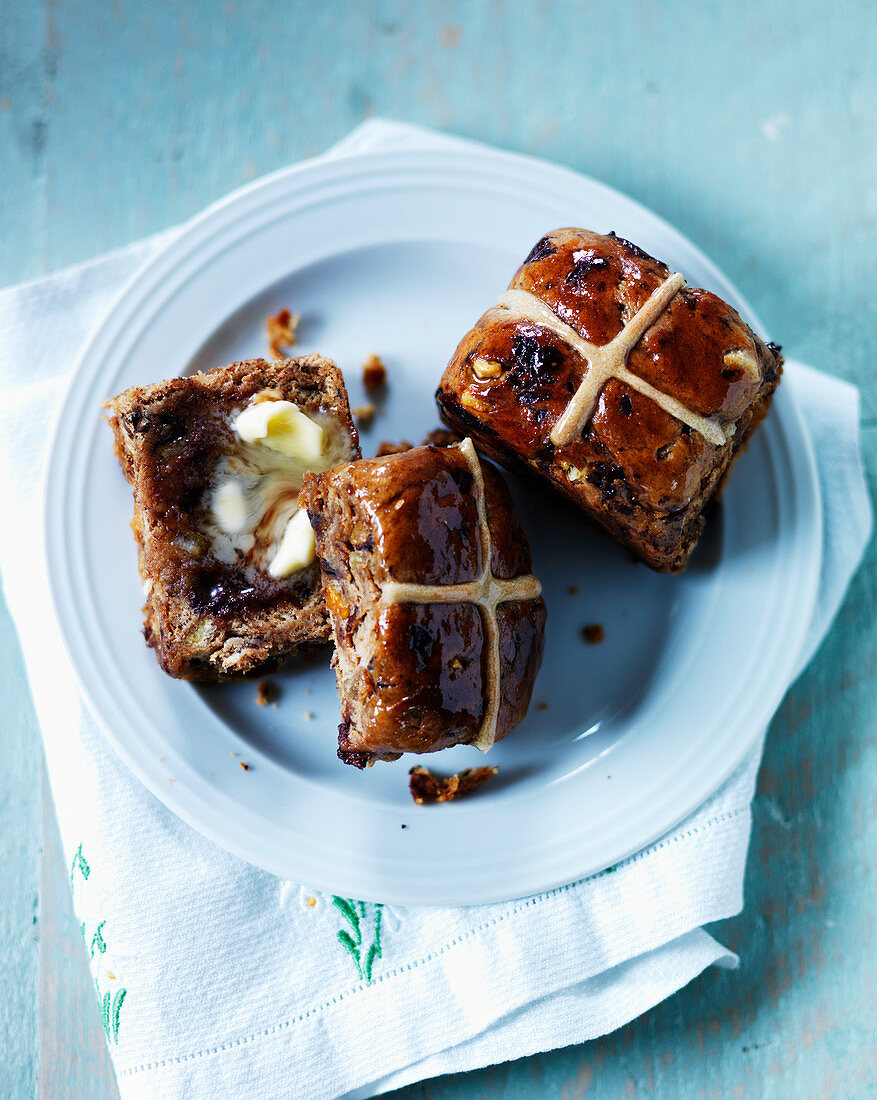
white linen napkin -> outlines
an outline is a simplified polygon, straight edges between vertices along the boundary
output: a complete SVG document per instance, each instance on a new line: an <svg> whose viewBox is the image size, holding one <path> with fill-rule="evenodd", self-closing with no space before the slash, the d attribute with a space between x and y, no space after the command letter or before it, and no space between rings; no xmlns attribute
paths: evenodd
<svg viewBox="0 0 877 1100"><path fill-rule="evenodd" d="M700 927L740 911L752 799L761 743L716 794L668 836L610 870L542 895L506 904L444 910L378 906L309 891L247 865L195 833L149 794L110 751L81 701L50 610L39 539L42 476L53 419L79 348L129 275L168 238L163 235L43 280L0 293L0 352L4 397L0 410L0 567L30 679L78 915L123 1099L370 1096L428 1076L465 1070L586 1040L613 1030L673 993L709 965L734 966L737 959ZM858 450L858 391L852 386L792 362L783 384L795 391L813 435L825 495L824 564L817 609L800 663L806 665L830 625L870 535L871 513ZM375 121L361 127L329 155L353 155L361 149L456 142L416 128Z"/></svg>

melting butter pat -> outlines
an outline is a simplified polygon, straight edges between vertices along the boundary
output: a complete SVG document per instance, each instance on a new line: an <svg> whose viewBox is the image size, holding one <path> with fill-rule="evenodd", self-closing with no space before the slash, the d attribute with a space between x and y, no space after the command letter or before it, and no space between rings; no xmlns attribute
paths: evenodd
<svg viewBox="0 0 877 1100"><path fill-rule="evenodd" d="M260 443L275 451L306 463L318 463L323 454L325 445L325 431L320 425L303 413L290 401L274 399L261 400L257 393L254 402L239 413L234 424L235 431L242 440L249 443Z"/></svg>
<svg viewBox="0 0 877 1100"><path fill-rule="evenodd" d="M219 483L214 491L212 501L212 511L218 525L223 532L233 535L241 533L247 526L249 518L245 494L239 480L226 480Z"/></svg>
<svg viewBox="0 0 877 1100"><path fill-rule="evenodd" d="M300 508L288 521L276 553L268 567L269 574L276 579L287 577L311 564L315 559L315 537L305 510Z"/></svg>

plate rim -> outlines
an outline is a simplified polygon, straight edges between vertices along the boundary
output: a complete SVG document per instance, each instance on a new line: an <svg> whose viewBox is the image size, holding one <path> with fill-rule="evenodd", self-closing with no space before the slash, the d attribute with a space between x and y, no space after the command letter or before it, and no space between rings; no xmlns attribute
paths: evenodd
<svg viewBox="0 0 877 1100"><path fill-rule="evenodd" d="M712 277L730 289L760 332L766 332L746 300L723 272L679 231L644 206L611 187L575 171L525 155L492 150L468 149L458 151L421 149L373 151L340 156L328 155L272 173L228 194L199 213L132 274L81 351L60 404L52 432L49 454L43 473L43 551L52 605L64 645L89 710L115 752L132 772L168 808L204 836L246 860L284 878L297 877L271 860L259 859L252 847L206 825L197 805L202 800L188 783L171 790L154 780L104 714L72 641L70 627L61 605L61 574L57 572L60 540L65 524L53 509L53 474L61 457L67 401L82 378L95 381L107 353L101 342L112 344L112 332L124 330L124 316L135 311L139 298L169 264L172 271L188 258L194 260L210 238L198 234L218 219L217 233L222 231L224 217L243 203L237 218L245 216L247 200L269 207L285 194L301 191L300 177L326 169L345 175L358 169L368 174L376 165L383 169L415 163L420 172L425 163L465 158L467 173L476 159L491 173L511 168L552 176L567 187L590 186L612 202L640 214L688 248ZM476 897L403 898L391 889L363 893L363 900L379 900L397 904L474 904L510 900L575 882L652 844L705 802L734 771L763 730L760 724L729 759L720 779L680 807L671 821L663 820L650 834L622 853L612 853L605 861L540 885L525 884L523 889L488 890ZM822 549L822 504L812 444L792 387L784 386L785 416L789 418L802 445L795 456L814 510L809 522L809 580L802 619L809 623L817 595ZM782 692L769 709L768 723L793 679L800 648L789 659ZM272 189L280 187L279 196L272 196ZM312 875L306 880L321 887ZM798 639L803 647L806 629ZM84 639L88 631L79 623Z"/></svg>

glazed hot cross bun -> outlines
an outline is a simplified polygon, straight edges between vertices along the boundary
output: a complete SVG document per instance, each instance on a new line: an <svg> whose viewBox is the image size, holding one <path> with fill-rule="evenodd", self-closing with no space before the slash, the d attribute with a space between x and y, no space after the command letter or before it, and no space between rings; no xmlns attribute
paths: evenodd
<svg viewBox="0 0 877 1100"><path fill-rule="evenodd" d="M485 752L524 718L542 657L546 611L538 580L531 573L530 549L502 477L489 464L481 462L468 438L457 445L416 447L383 457L352 462L327 473L305 477L301 498L313 525L336 649L333 659L342 709L338 754L344 762L362 768L378 760L393 760L404 752L429 753L457 744L472 744Z"/></svg>
<svg viewBox="0 0 877 1100"><path fill-rule="evenodd" d="M480 450L502 463L536 472L648 565L663 572L683 569L705 526L704 507L720 487L740 449L766 413L783 367L779 346L762 342L733 308L711 292L686 286L683 276L614 233L604 236L583 229L563 228L549 233L535 245L505 292L462 339L443 376L436 397L443 419L453 428L472 437Z"/></svg>

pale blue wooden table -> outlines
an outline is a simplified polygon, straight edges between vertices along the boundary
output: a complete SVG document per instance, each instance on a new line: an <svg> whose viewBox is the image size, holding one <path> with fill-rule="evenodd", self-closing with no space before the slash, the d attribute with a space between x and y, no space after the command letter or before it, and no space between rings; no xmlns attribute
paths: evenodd
<svg viewBox="0 0 877 1100"><path fill-rule="evenodd" d="M330 144L372 113L423 123L554 159L602 178L657 210L701 245L734 279L790 354L856 381L862 388L866 460L872 480L877 469L876 257L877 253L877 21L867 0L831 5L793 0L693 5L679 2L360 3L183 2L0 0L0 285L40 275L180 221L233 187ZM787 698L771 730L758 790L744 914L718 926L717 935L742 955L738 972L708 972L675 997L610 1037L593 1043L407 1089L404 1098L525 1097L861 1097L877 1095L875 1059L875 776L877 772L877 555L872 548L827 645ZM73 919L34 718L14 633L3 610L0 630L0 1098L69 1097L102 1100L116 1096L80 935Z"/></svg>

